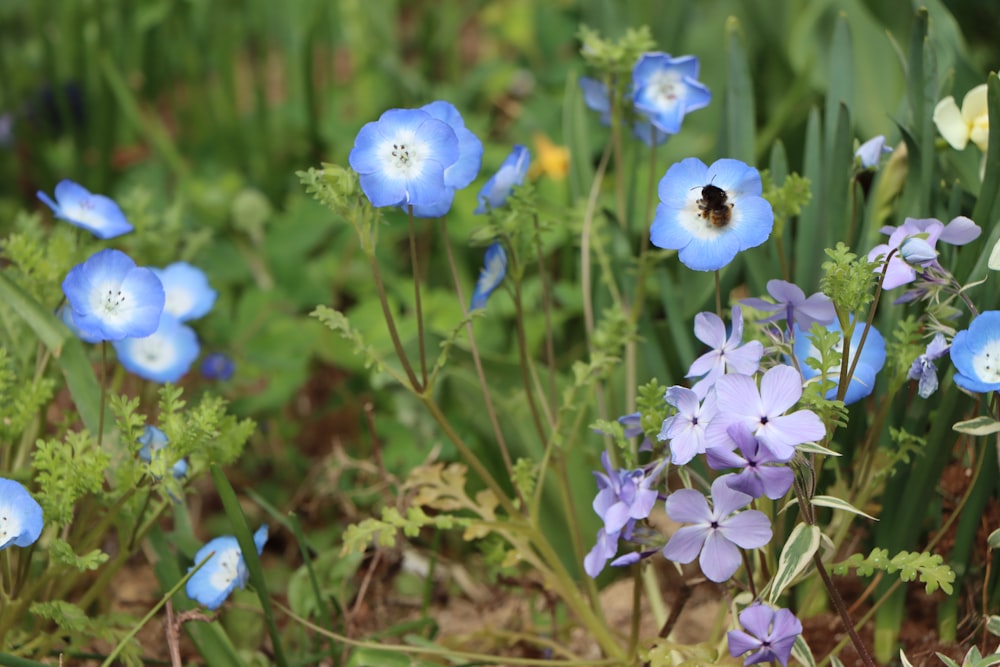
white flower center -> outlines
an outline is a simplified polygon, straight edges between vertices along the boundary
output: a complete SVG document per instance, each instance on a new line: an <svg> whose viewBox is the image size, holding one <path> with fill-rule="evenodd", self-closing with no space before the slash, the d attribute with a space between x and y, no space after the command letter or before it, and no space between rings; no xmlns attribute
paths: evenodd
<svg viewBox="0 0 1000 667"><path fill-rule="evenodd" d="M985 344L973 357L972 361L973 369L980 380L985 383L996 383L1000 382L1000 339L992 339Z"/></svg>
<svg viewBox="0 0 1000 667"><path fill-rule="evenodd" d="M241 555L238 549L232 549L215 554L216 566L210 578L211 586L217 590L223 590L229 587L237 578L239 574L239 563Z"/></svg>
<svg viewBox="0 0 1000 667"><path fill-rule="evenodd" d="M76 221L85 225L95 228L100 228L105 224L105 220L101 216L96 213L93 202L88 198L71 203L63 209L66 215Z"/></svg>
<svg viewBox="0 0 1000 667"><path fill-rule="evenodd" d="M660 104L671 106L677 103L678 99L683 96L683 87L680 74L672 71L659 71L651 76L649 84Z"/></svg>
<svg viewBox="0 0 1000 667"><path fill-rule="evenodd" d="M386 139L380 148L380 154L391 176L402 179L409 179L414 178L420 174L426 161L425 159L428 152L426 143L411 131L397 132L391 139Z"/></svg>
<svg viewBox="0 0 1000 667"><path fill-rule="evenodd" d="M172 366L175 362L177 355L176 349L169 338L164 336L159 331L149 336L142 338L137 338L133 344L133 352L136 359L141 363L143 367L151 371L157 371L166 369Z"/></svg>
<svg viewBox="0 0 1000 667"><path fill-rule="evenodd" d="M91 310L102 319L113 321L122 319L125 315L126 308L131 304L127 302L128 292L121 289L122 285L119 281L106 280L99 283L91 293L90 300Z"/></svg>
<svg viewBox="0 0 1000 667"><path fill-rule="evenodd" d="M164 311L176 317L180 317L188 313L192 307L195 301L194 296L189 290L174 288L167 292L165 300Z"/></svg>
<svg viewBox="0 0 1000 667"><path fill-rule="evenodd" d="M0 548L6 547L10 542L18 537L23 530L21 516L9 505L0 506Z"/></svg>

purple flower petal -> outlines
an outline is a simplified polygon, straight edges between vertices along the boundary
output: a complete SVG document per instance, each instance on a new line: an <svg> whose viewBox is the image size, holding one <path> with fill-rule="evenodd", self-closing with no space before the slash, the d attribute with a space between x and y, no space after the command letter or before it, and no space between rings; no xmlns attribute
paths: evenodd
<svg viewBox="0 0 1000 667"><path fill-rule="evenodd" d="M739 567L741 562L739 551L736 545L717 531L712 531L706 538L699 560L702 571L709 580L720 583L729 580Z"/></svg>
<svg viewBox="0 0 1000 667"><path fill-rule="evenodd" d="M666 510L669 517L674 521L680 523L710 523L714 518L704 494L692 489L681 489L670 494L665 501Z"/></svg>
<svg viewBox="0 0 1000 667"><path fill-rule="evenodd" d="M723 475L714 480L712 486L712 496L714 511L714 516L717 521L719 517L726 517L737 510L746 506L751 502L752 498L748 495L735 490L731 489L727 483L729 475Z"/></svg>
<svg viewBox="0 0 1000 667"><path fill-rule="evenodd" d="M720 526L719 532L736 545L745 549L753 549L761 547L769 543L773 535L769 519L764 513L757 510L748 510L736 514L726 519Z"/></svg>
<svg viewBox="0 0 1000 667"><path fill-rule="evenodd" d="M706 526L701 525L683 526L676 531L662 550L664 557L672 561L684 564L692 562L700 553L710 531Z"/></svg>

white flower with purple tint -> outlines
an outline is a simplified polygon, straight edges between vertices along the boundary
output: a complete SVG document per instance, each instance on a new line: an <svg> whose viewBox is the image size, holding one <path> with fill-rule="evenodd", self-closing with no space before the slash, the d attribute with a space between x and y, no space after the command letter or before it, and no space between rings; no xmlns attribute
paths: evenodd
<svg viewBox="0 0 1000 667"><path fill-rule="evenodd" d="M740 307L735 305L732 309L732 329L728 336L724 322L715 313L705 312L697 314L694 321L695 337L713 349L694 360L685 377L702 377L692 388L700 398L704 398L717 379L727 373L739 373L749 375L757 371L764 349L759 340L742 343L743 327L743 319Z"/></svg>
<svg viewBox="0 0 1000 667"><path fill-rule="evenodd" d="M885 144L885 135L878 135L860 145L855 153L855 157L859 159L862 167L866 169L873 169L878 167L883 154L891 153L893 149Z"/></svg>
<svg viewBox="0 0 1000 667"><path fill-rule="evenodd" d="M722 447L711 448L706 451L706 458L709 466L716 470L740 468L741 472L726 476L729 487L755 498L765 496L773 500L779 499L787 493L794 481L794 472L763 443L751 433L748 426L742 422L737 422L729 426L727 431L730 438L736 443L739 454Z"/></svg>
<svg viewBox="0 0 1000 667"><path fill-rule="evenodd" d="M918 395L923 398L928 398L938 389L938 379L935 361L949 352L950 348L943 334L938 332L927 347L925 352L914 360L908 372L907 379L918 380Z"/></svg>
<svg viewBox="0 0 1000 667"><path fill-rule="evenodd" d="M732 657L738 657L750 652L744 661L744 666L775 661L780 662L783 667L787 666L795 640L802 632L802 624L789 609L778 609L756 602L739 613L739 621L745 630L734 630L727 633L729 651Z"/></svg>
<svg viewBox="0 0 1000 667"><path fill-rule="evenodd" d="M707 578L715 582L723 582L729 579L741 565L740 549L755 549L766 545L772 538L771 524L765 514L757 510L738 511L752 501L750 496L732 489L727 483L727 476L721 476L712 483L712 505L710 506L704 495L694 489L682 489L671 494L666 501L666 512L673 521L689 524L678 529L663 549L663 554L667 559L681 563L689 563L698 558L702 571Z"/></svg>
<svg viewBox="0 0 1000 667"><path fill-rule="evenodd" d="M782 280L772 279L767 282L767 292L774 299L774 303L758 298L743 299L740 303L760 311L775 313L760 321L764 323L785 320L789 329L794 323L807 332L815 322L825 326L833 322L836 316L835 308L831 300L825 294L818 292L806 297L803 290L796 285Z"/></svg>
<svg viewBox="0 0 1000 667"><path fill-rule="evenodd" d="M967 244L977 239L981 235L982 229L970 219L959 215L946 225L937 219L922 219L906 218L900 227L885 226L879 231L890 236L887 243L878 245L868 253L868 260L873 262L885 259L893 249L899 249L908 237L921 235L930 249L934 249L938 240L957 246ZM897 251L890 260L883 283L883 289L891 289L911 282L916 279L917 273ZM874 270L880 274L883 270L881 265Z"/></svg>
<svg viewBox="0 0 1000 667"><path fill-rule="evenodd" d="M804 409L785 414L797 404L802 394L802 377L794 367L781 364L770 369L761 377L759 390L755 378L744 375L725 375L716 384L718 414L709 426L707 433L707 447L727 447L731 450L735 444L727 431L733 423L743 422L757 438L767 446L779 461L787 461L793 457L797 445L822 439L827 431L821 419L812 411Z"/></svg>
<svg viewBox="0 0 1000 667"><path fill-rule="evenodd" d="M709 392L702 402L693 390L674 385L666 390L664 400L677 409L677 413L665 419L657 439L661 441L669 441L671 461L674 465L684 465L693 459L696 454L705 453L707 445L706 430L717 412L715 392Z"/></svg>

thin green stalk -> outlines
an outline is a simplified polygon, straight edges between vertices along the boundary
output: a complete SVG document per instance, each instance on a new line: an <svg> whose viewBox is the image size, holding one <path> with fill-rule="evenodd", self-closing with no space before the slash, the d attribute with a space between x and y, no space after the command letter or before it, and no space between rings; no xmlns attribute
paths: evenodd
<svg viewBox="0 0 1000 667"><path fill-rule="evenodd" d="M883 285L889 265L889 261L898 250L893 248L885 259L877 285L873 301L867 316L864 329L855 354L848 370L847 363L850 353L850 339L854 337L852 330L850 338L847 333L847 328L841 323L842 337L844 341L842 359L840 380L838 385L837 400L843 400L849 385L848 379L853 377L856 367L860 360L861 354L869 332L871 330L876 311L883 289Z"/></svg>
<svg viewBox="0 0 1000 667"><path fill-rule="evenodd" d="M529 366L531 362L528 354L526 337L524 327L524 317L521 287L520 282L515 282L514 289L515 317L515 327L518 346L520 373L527 402L529 406L535 428L541 443L547 442L548 438L545 428L542 422L531 382Z"/></svg>
<svg viewBox="0 0 1000 667"><path fill-rule="evenodd" d="M465 300L458 271L450 241L445 216L439 219L447 258L452 275L456 293L466 319L466 329L473 359L484 400L489 420L508 474L513 475L513 466L508 447L502 431L492 399L492 395L489 389L475 337L474 328L472 322L468 317ZM426 391L420 394L427 405L431 405L432 401ZM475 458L477 464L482 466L475 457L469 452L470 457Z"/></svg>
<svg viewBox="0 0 1000 667"><path fill-rule="evenodd" d="M720 270L714 270L715 284L716 308L716 313L721 320L723 317L721 291L721 287Z"/></svg>
<svg viewBox="0 0 1000 667"><path fill-rule="evenodd" d="M424 321L422 311L421 288L422 276L419 264L413 209L412 205L407 207L409 222L409 239L412 275L413 277L415 305L417 322L421 381L418 391L422 391L427 385L427 369Z"/></svg>
<svg viewBox="0 0 1000 667"><path fill-rule="evenodd" d="M99 418L97 440L97 449L101 451L103 441L106 406L108 377L107 364L107 340L101 340L101 383L99 403Z"/></svg>
<svg viewBox="0 0 1000 667"><path fill-rule="evenodd" d="M411 390L418 394L421 390L421 386L410 363L399 337L392 312L387 298L385 289L377 263L373 254L369 254L369 260L374 278L381 307L397 357L403 367L411 386Z"/></svg>
<svg viewBox="0 0 1000 667"><path fill-rule="evenodd" d="M548 401L549 410L554 412L558 405L558 397L556 389L556 371L554 345L554 334L551 313L552 306L551 299L551 289L548 273L546 269L538 217L536 212L533 217L534 238L542 290L542 301L545 324L545 335L546 359L548 370Z"/></svg>
<svg viewBox="0 0 1000 667"><path fill-rule="evenodd" d="M619 99L614 93L616 83L613 77L609 83L608 88L612 112L611 127L611 135L615 164L615 179L616 213L619 224L623 229L627 228L626 203L624 182L622 124L623 109Z"/></svg>

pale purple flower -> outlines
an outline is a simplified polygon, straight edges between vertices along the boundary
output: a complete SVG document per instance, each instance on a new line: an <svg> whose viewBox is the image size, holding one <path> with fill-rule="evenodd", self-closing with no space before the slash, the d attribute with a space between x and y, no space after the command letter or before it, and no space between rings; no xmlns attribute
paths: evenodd
<svg viewBox="0 0 1000 667"><path fill-rule="evenodd" d="M938 240L954 245L965 245L977 239L983 230L970 219L959 215L946 225L936 219L922 219L906 218L900 227L885 226L880 231L891 236L887 243L878 245L869 252L868 261L876 261L881 256L883 260L894 249L898 249L909 236L926 235L926 242L933 250ZM916 279L916 270L904 261L897 252L890 260L883 284L883 289L891 289L911 282ZM874 270L880 273L883 267L879 266Z"/></svg>
<svg viewBox="0 0 1000 667"><path fill-rule="evenodd" d="M794 481L794 472L788 467L763 443L751 433L748 426L743 422L736 422L729 426L727 431L730 438L735 442L742 457L735 452L724 448L711 448L706 451L707 465L716 470L742 468L741 472L726 476L729 487L758 499L762 494L773 500L779 499L787 493Z"/></svg>
<svg viewBox="0 0 1000 667"><path fill-rule="evenodd" d="M677 409L677 413L665 419L657 439L661 441L670 441L671 462L675 465L685 465L697 454L706 452L706 430L717 412L715 392L709 392L702 402L694 391L680 386L673 386L666 390L664 400Z"/></svg>
<svg viewBox="0 0 1000 667"><path fill-rule="evenodd" d="M764 348L760 341L750 341L741 345L743 330L743 320L740 307L735 305L732 309L732 329L727 338L725 325L721 318L711 312L702 312L695 316L695 336L713 349L694 360L687 374L687 378L702 377L692 388L699 398L704 398L710 388L718 378L729 372L750 375L757 371Z"/></svg>
<svg viewBox="0 0 1000 667"><path fill-rule="evenodd" d="M592 578L596 578L604 568L609 560L616 555L620 536L620 532L608 533L604 527L599 529L595 545L588 554L584 557L584 568L586 573Z"/></svg>
<svg viewBox="0 0 1000 667"><path fill-rule="evenodd" d="M826 325L832 323L837 315L831 299L821 292L814 293L807 298L802 289L792 283L772 278L767 284L767 291L776 303L757 298L742 299L740 303L760 311L775 313L760 321L769 322L785 320L790 328L796 323L803 331L808 331L814 322Z"/></svg>
<svg viewBox="0 0 1000 667"><path fill-rule="evenodd" d="M937 333L927 347L925 353L914 360L908 373L907 378L911 380L918 380L918 394L923 398L929 398L938 388L937 370L935 360L947 354L951 350L942 333Z"/></svg>
<svg viewBox="0 0 1000 667"><path fill-rule="evenodd" d="M738 657L746 653L751 652L745 659L744 666L768 662L778 661L786 667L796 638L802 633L802 624L789 609L778 609L756 602L743 610L739 615L740 623L746 631L740 630L728 631L727 636L731 657Z"/></svg>
<svg viewBox="0 0 1000 667"><path fill-rule="evenodd" d="M754 549L766 545L772 537L771 525L766 515L758 510L736 511L749 503L752 497L728 487L727 476L721 476L712 483L712 507L703 494L693 489L682 489L671 494L666 500L666 512L673 521L692 525L680 527L663 549L663 554L667 559L681 563L690 563L698 556L702 571L709 580L723 583L735 573L741 562L739 548Z"/></svg>
<svg viewBox="0 0 1000 667"><path fill-rule="evenodd" d="M658 492L650 487L656 480L665 463L648 473L644 469L628 470L613 470L607 451L601 454L602 464L607 474L594 471L599 490L593 502L593 509L603 520L608 534L620 532L629 521L648 517L658 497Z"/></svg>
<svg viewBox="0 0 1000 667"><path fill-rule="evenodd" d="M733 443L728 433L729 425L742 421L773 453L777 460L788 461L795 455L795 445L820 440L826 433L823 423L815 413L804 409L785 415L799 400L802 394L802 377L794 367L780 364L768 370L761 378L759 391L756 381L750 376L736 374L723 376L716 383L718 413L707 430L707 447L732 447Z"/></svg>
<svg viewBox="0 0 1000 667"><path fill-rule="evenodd" d="M866 169L873 169L878 167L883 154L891 153L893 149L885 144L885 135L878 135L860 145L855 153L855 157L859 159L862 167Z"/></svg>
<svg viewBox="0 0 1000 667"><path fill-rule="evenodd" d="M938 253L925 239L920 236L912 236L906 238L901 245L899 254L906 263L914 267L920 266L921 267L929 265L936 261Z"/></svg>

